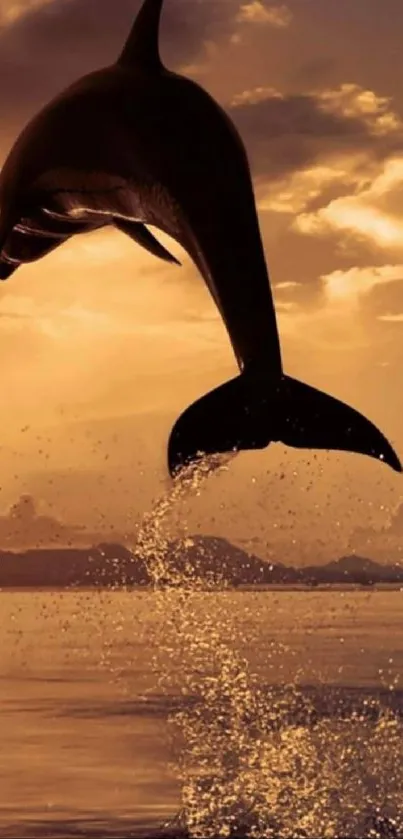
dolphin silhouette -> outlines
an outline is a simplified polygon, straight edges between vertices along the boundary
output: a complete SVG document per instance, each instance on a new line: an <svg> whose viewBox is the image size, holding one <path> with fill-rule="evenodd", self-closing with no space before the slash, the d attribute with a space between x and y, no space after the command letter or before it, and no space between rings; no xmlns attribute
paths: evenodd
<svg viewBox="0 0 403 839"><path fill-rule="evenodd" d="M159 228L182 245L202 275L226 325L240 373L191 405L175 423L168 443L168 465L171 475L203 455L264 448L275 440L294 447L358 452L382 460L401 473L402 467L397 455L382 433L360 413L340 401L284 374L275 312L260 231L249 164L243 142L227 114L198 84L163 67L159 52L159 25L163 0L144 0L120 57L115 64L81 78L41 110L19 135L0 174L0 279L7 279L21 264L39 259L73 235L112 224L160 259L177 262L144 225Z"/></svg>

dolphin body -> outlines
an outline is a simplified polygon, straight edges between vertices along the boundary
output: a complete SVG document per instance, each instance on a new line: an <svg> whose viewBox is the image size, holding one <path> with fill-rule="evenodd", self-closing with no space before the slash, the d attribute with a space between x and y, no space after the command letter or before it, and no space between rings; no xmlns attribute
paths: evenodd
<svg viewBox="0 0 403 839"><path fill-rule="evenodd" d="M160 60L158 41L162 0L144 0L120 57L115 64L83 77L47 105L23 130L13 147L0 174L0 278L6 280L19 265L39 259L75 234L112 224L159 258L177 262L144 225L152 225L179 242L199 269L223 318L241 373L198 400L182 414L172 429L168 447L168 465L171 476L202 455L263 448L274 441L301 448L355 451L384 461L397 471L403 471L398 457L381 432L361 414L337 399L284 375L275 312L261 238L248 159L243 143L227 113L195 82L167 70Z"/></svg>

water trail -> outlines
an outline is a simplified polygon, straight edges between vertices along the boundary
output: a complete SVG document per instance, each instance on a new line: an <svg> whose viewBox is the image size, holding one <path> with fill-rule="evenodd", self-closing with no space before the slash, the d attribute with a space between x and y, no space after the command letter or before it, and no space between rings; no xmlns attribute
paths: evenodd
<svg viewBox="0 0 403 839"><path fill-rule="evenodd" d="M261 686L246 657L239 652L240 630L230 597L225 598L226 584L217 571L213 582L185 558L189 541L186 535L173 548L166 534L166 523L189 492L198 494L211 472L211 463L205 462L187 470L145 519L139 535L138 550L145 560L155 589L154 606L159 617L158 649L152 662L162 691L181 691L183 703L169 718L174 750L174 768L181 783L182 807L175 824L192 837L264 836L279 839L320 836L326 839L342 836L398 836L403 829L402 802L403 776L403 739L401 723L393 713L378 707L378 718L370 724L360 713L344 719L316 718L314 706L298 687L298 670L296 666L294 683L278 688ZM279 659L282 646L273 642L266 655ZM256 639L242 638L246 647Z"/></svg>

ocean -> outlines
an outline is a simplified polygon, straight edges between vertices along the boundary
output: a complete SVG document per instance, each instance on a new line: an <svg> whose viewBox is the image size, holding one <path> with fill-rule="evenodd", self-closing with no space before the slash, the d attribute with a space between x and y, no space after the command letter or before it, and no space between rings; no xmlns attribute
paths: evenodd
<svg viewBox="0 0 403 839"><path fill-rule="evenodd" d="M0 591L0 837L101 837L155 836L165 823L165 833L199 836L352 837L403 836L403 591L394 590L206 591L188 588L152 590Z"/></svg>

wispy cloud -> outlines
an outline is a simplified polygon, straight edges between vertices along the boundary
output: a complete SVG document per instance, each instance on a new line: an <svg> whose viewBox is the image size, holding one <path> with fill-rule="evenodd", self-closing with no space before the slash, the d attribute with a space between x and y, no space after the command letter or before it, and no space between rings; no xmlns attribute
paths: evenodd
<svg viewBox="0 0 403 839"><path fill-rule="evenodd" d="M378 320L385 322L396 323L403 323L403 313L397 313L395 314L386 314L380 315L378 316Z"/></svg>
<svg viewBox="0 0 403 839"><path fill-rule="evenodd" d="M403 282L403 264L398 265L391 265L360 267L354 267L347 270L336 270L322 277L322 281L326 297L331 302L346 302L349 306L363 295L367 294L378 285L394 282Z"/></svg>
<svg viewBox="0 0 403 839"><path fill-rule="evenodd" d="M262 182L257 184L257 193L258 207L260 211L269 211L277 213L294 215L303 211L328 188L335 188L339 186L345 189L349 183L354 190L357 182L357 176L354 172L355 167L361 162L363 157L347 154L335 160L331 164L320 163L303 168L274 182ZM304 232L298 220L298 227Z"/></svg>
<svg viewBox="0 0 403 839"><path fill-rule="evenodd" d="M280 100L284 100L284 96L275 88L268 86L258 86L251 89L244 90L239 93L235 94L231 100L230 105L235 108L244 105L255 105L262 102L275 99Z"/></svg>
<svg viewBox="0 0 403 839"><path fill-rule="evenodd" d="M265 25L281 28L287 27L291 22L292 18L292 14L289 8L285 4L277 5L266 5L260 0L252 0L241 5L235 21L242 23Z"/></svg>
<svg viewBox="0 0 403 839"><path fill-rule="evenodd" d="M272 86L261 85L239 91L232 96L229 107L232 116L247 146L257 186L259 209L285 213L301 213L309 210L315 201L315 212L328 206L329 201L340 196L356 197L360 191L370 187L374 179L380 176L385 162L397 157L403 141L403 126L389 99L357 85L342 84L325 90L312 90L298 94L286 94ZM300 230L313 232L312 219L301 218Z"/></svg>
<svg viewBox="0 0 403 839"><path fill-rule="evenodd" d="M322 294L318 296L315 305L297 304L292 298L293 288L289 288L291 299L285 300L276 296L276 308L282 338L304 351L324 351L324 360L328 353L367 350L373 342L373 336L368 329L368 320L357 317L357 312L362 303L373 290L392 283L403 283L403 264L395 265L369 266L335 270L319 277ZM402 312L379 314L374 311L373 315L377 320L387 322L402 322L403 318ZM317 363L320 367L319 354ZM289 285L285 283L285 290ZM279 287L274 286L276 292Z"/></svg>
<svg viewBox="0 0 403 839"><path fill-rule="evenodd" d="M403 213L392 210L394 194L403 188L403 157L399 156L388 160L380 166L372 181L366 180L365 185L357 186L354 194L336 198L313 212L301 213L295 221L295 226L300 232L311 235L328 235L334 231L344 231L357 238L366 240L381 249L402 251L403 247Z"/></svg>
<svg viewBox="0 0 403 839"><path fill-rule="evenodd" d="M10 0L0 0L0 26L11 25L15 23L18 19L35 10L37 10L55 1L53 0Z"/></svg>
<svg viewBox="0 0 403 839"><path fill-rule="evenodd" d="M317 100L324 111L340 114L347 118L358 118L367 123L373 133L380 135L387 134L402 128L402 123L399 117L391 108L391 99L380 95L370 89L366 89L355 83L345 83L334 89L325 89L317 93Z"/></svg>

